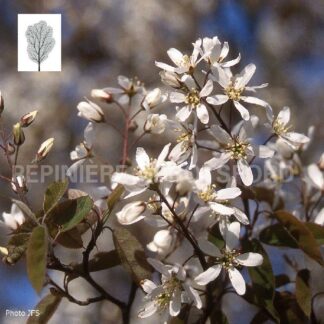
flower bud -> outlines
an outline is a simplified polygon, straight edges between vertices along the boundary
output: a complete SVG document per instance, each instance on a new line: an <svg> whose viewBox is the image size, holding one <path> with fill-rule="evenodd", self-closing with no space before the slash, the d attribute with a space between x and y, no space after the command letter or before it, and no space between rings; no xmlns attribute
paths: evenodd
<svg viewBox="0 0 324 324"><path fill-rule="evenodd" d="M143 105L146 110L149 111L149 110L154 108L161 103L165 101L167 97L166 95L162 95L161 91L159 88L155 88L147 94L144 100Z"/></svg>
<svg viewBox="0 0 324 324"><path fill-rule="evenodd" d="M172 245L173 238L172 235L169 230L159 230L154 236L153 241L148 244L147 243L147 247L150 251L155 252L161 255L164 255L168 253Z"/></svg>
<svg viewBox="0 0 324 324"><path fill-rule="evenodd" d="M78 104L77 108L79 111L78 116L79 116L86 119L90 121L99 123L104 121L104 114L102 110L99 106L92 102L91 101L87 102L83 101Z"/></svg>
<svg viewBox="0 0 324 324"><path fill-rule="evenodd" d="M154 134L162 134L165 130L166 126L165 121L166 123L167 116L163 114L162 115L156 114L149 114L146 121L144 125L144 128L145 132L151 133Z"/></svg>
<svg viewBox="0 0 324 324"><path fill-rule="evenodd" d="M38 162L44 159L48 154L52 148L54 143L54 138L50 138L48 139L42 143L40 147L37 152L36 157L36 161Z"/></svg>
<svg viewBox="0 0 324 324"><path fill-rule="evenodd" d="M0 253L5 256L8 256L9 252L7 248L5 247L0 246Z"/></svg>
<svg viewBox="0 0 324 324"><path fill-rule="evenodd" d="M30 112L21 117L21 119L20 121L21 127L28 127L35 119L38 112L37 110Z"/></svg>
<svg viewBox="0 0 324 324"><path fill-rule="evenodd" d="M102 89L94 89L91 91L91 95L93 99L94 98L101 100L105 102L110 103L113 101L113 96Z"/></svg>
<svg viewBox="0 0 324 324"><path fill-rule="evenodd" d="M3 97L1 93L1 90L0 92L0 114L3 112L4 108L4 101Z"/></svg>
<svg viewBox="0 0 324 324"><path fill-rule="evenodd" d="M145 217L146 216L142 215L146 208L146 204L142 201L134 201L136 202L132 202L125 205L120 212L116 213L119 222L123 225L129 225L139 221Z"/></svg>
<svg viewBox="0 0 324 324"><path fill-rule="evenodd" d="M20 123L18 121L13 127L13 131L14 143L19 146L23 144L25 140L25 136Z"/></svg>
<svg viewBox="0 0 324 324"><path fill-rule="evenodd" d="M22 174L21 176L13 177L12 180L11 184L12 190L16 193L20 192L24 192L24 193L28 191L28 189L26 183L25 177Z"/></svg>

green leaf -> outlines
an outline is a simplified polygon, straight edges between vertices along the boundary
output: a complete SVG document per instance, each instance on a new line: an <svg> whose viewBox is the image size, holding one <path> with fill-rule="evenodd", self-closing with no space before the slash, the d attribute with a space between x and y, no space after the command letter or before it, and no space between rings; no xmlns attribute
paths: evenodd
<svg viewBox="0 0 324 324"><path fill-rule="evenodd" d="M146 279L151 277L151 266L147 263L143 247L133 234L128 231L125 227L119 227L114 230L113 235L114 244L122 264L126 270L132 277L135 283L139 285L142 280Z"/></svg>
<svg viewBox="0 0 324 324"><path fill-rule="evenodd" d="M280 223L276 223L278 224L271 225L265 228L261 231L259 235L260 241L266 244L281 247L298 248L298 245L295 240Z"/></svg>
<svg viewBox="0 0 324 324"><path fill-rule="evenodd" d="M320 250L320 247L317 242L311 231L301 222L294 216L288 212L284 211L279 211L274 213L275 216L284 227L288 231L292 238L294 238L300 249L304 251L307 255L317 261L320 265L324 265Z"/></svg>
<svg viewBox="0 0 324 324"><path fill-rule="evenodd" d="M58 307L60 303L62 298L59 296L55 296L51 294L47 294L34 308L35 310L39 312L39 313L29 317L26 324L43 324L48 322L55 312Z"/></svg>
<svg viewBox="0 0 324 324"><path fill-rule="evenodd" d="M318 225L320 224L310 223L307 222L303 224L307 225L306 226L312 233L319 245L323 245L324 243L324 226Z"/></svg>
<svg viewBox="0 0 324 324"><path fill-rule="evenodd" d="M310 317L311 311L311 291L309 285L310 274L309 270L305 269L298 271L296 278L296 299L298 304L307 317Z"/></svg>
<svg viewBox="0 0 324 324"><path fill-rule="evenodd" d="M88 196L84 196L79 198L62 202L55 206L46 219L46 223L56 225L59 229L61 233L68 231L73 228L77 225L84 219L85 219L90 212L93 206L93 200Z"/></svg>
<svg viewBox="0 0 324 324"><path fill-rule="evenodd" d="M250 242L246 241L244 243L244 249L252 252L259 253L263 255L263 261L262 265L255 267L248 267L248 271L252 282L253 293L252 291L252 303L262 308L277 322L279 322L279 316L273 304L274 295L275 291L275 279L273 273L271 264L268 256L266 252L261 245L258 240L255 239Z"/></svg>
<svg viewBox="0 0 324 324"><path fill-rule="evenodd" d="M33 231L31 235L28 243L26 257L27 255L27 271L29 279L31 283L35 290L39 293L42 289L43 285L45 281L46 270L47 260L48 242L46 233L46 229L42 226L37 226Z"/></svg>
<svg viewBox="0 0 324 324"><path fill-rule="evenodd" d="M68 187L68 181L66 178L64 181L60 181L51 183L47 188L45 193L43 207L45 213L49 213L57 204L63 196L66 191Z"/></svg>
<svg viewBox="0 0 324 324"><path fill-rule="evenodd" d="M117 186L111 193L107 199L107 205L109 210L112 210L114 206L119 200L121 196L124 192L125 190L123 186L119 184Z"/></svg>
<svg viewBox="0 0 324 324"><path fill-rule="evenodd" d="M28 241L30 237L30 233L20 233L12 235L7 245L8 254L9 255L5 256L5 260L8 264L12 265L19 261L24 254L27 248Z"/></svg>

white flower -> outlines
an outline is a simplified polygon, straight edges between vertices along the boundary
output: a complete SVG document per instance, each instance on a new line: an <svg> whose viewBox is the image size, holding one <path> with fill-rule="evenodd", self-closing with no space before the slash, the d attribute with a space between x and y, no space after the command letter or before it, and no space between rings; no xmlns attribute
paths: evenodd
<svg viewBox="0 0 324 324"><path fill-rule="evenodd" d="M76 146L75 150L70 153L70 157L72 161L76 161L68 168L66 175L67 173L67 176L72 177L75 173L80 165L84 163L88 158L91 163L91 159L94 155L92 149L94 137L95 136L94 129L94 124L90 122L86 127L84 131L84 141L78 145Z"/></svg>
<svg viewBox="0 0 324 324"><path fill-rule="evenodd" d="M173 244L173 236L170 230L166 229L164 229L156 232L154 236L153 241L148 244L147 243L147 247L150 251L158 253L160 255L165 255L170 252L170 250Z"/></svg>
<svg viewBox="0 0 324 324"><path fill-rule="evenodd" d="M168 157L170 160L180 164L186 161L190 156L189 170L193 169L196 165L198 157L198 153L195 138L195 131L192 125L187 125L183 123L173 122L169 121L173 130L173 131L180 133L176 140L178 142L171 151Z"/></svg>
<svg viewBox="0 0 324 324"><path fill-rule="evenodd" d="M165 146L157 159L151 159L146 152L142 147L137 148L136 153L137 170L135 175L133 175L126 173L115 172L112 176L112 183L118 183L124 185L125 189L131 193L127 196L130 197L142 193L152 184L158 184L162 178L168 174L164 173L163 167L168 165L169 162L165 161L169 151L170 144ZM174 163L171 168L172 169Z"/></svg>
<svg viewBox="0 0 324 324"><path fill-rule="evenodd" d="M147 117L144 127L145 132L151 133L154 134L161 134L165 131L166 127L167 116L164 114L149 114Z"/></svg>
<svg viewBox="0 0 324 324"><path fill-rule="evenodd" d="M201 40L199 40L194 44L194 48L192 53L190 56L183 54L178 50L174 48L170 48L167 52L167 53L169 57L175 65L176 66L172 66L161 62L155 62L156 66L166 71L180 74L193 71L201 59L199 60L198 61L199 51L199 44L201 44Z"/></svg>
<svg viewBox="0 0 324 324"><path fill-rule="evenodd" d="M88 102L84 101L81 101L77 106L78 112L79 110L78 116L79 116L88 120L92 122L96 122L99 123L104 121L104 114L102 110L98 105L93 102L89 101Z"/></svg>
<svg viewBox="0 0 324 324"><path fill-rule="evenodd" d="M143 108L144 106L145 110L149 111L165 101L167 98L167 96L162 94L161 90L158 88L156 88L149 92L148 92L144 99L143 104Z"/></svg>
<svg viewBox="0 0 324 324"><path fill-rule="evenodd" d="M207 38L203 38L202 43L202 48L200 48L201 56L208 62L213 66L230 67L236 64L240 61L240 54L237 58L227 62L223 62L227 56L229 52L229 47L228 42L224 42L222 46L222 44L216 35L215 37L211 38L205 37Z"/></svg>
<svg viewBox="0 0 324 324"><path fill-rule="evenodd" d="M135 201L130 203L129 203L124 206L121 211L117 212L116 215L119 222L123 225L129 225L139 221L145 217L143 214L146 209L146 204L142 201Z"/></svg>
<svg viewBox="0 0 324 324"><path fill-rule="evenodd" d="M164 84L172 87L176 89L180 89L182 87L182 83L180 79L178 74L173 72L165 71L160 71L159 75L160 73L161 80Z"/></svg>
<svg viewBox="0 0 324 324"><path fill-rule="evenodd" d="M225 103L229 100L233 101L234 105L241 115L244 120L250 120L250 112L239 102L242 101L248 103L262 106L266 108L268 114L272 114L272 109L268 103L260 99L250 96L246 96L242 95L244 91L255 91L255 89L260 88L267 86L267 84L263 84L259 86L255 86L249 87L247 85L250 80L255 72L256 68L255 64L249 64L244 68L240 74L233 75L229 68L223 69L219 67L213 69L213 74L211 78L216 81L222 86L224 90L224 94L220 94L212 96L207 98L207 102L213 105L221 105Z"/></svg>
<svg viewBox="0 0 324 324"><path fill-rule="evenodd" d="M217 157L215 157L206 162L205 162L204 166L208 167L212 170L220 168L224 165L230 160L234 160L237 164L238 172L242 181L246 186L250 186L253 181L253 176L251 168L247 159L250 157L256 156L260 158L271 158L275 152L264 145L253 145L248 141L246 131L244 127L242 126L239 132L239 134L231 137L227 132L217 125L211 125L210 132L221 146L224 152Z"/></svg>
<svg viewBox="0 0 324 324"><path fill-rule="evenodd" d="M18 227L19 226L23 224L25 220L24 214L23 213L15 203L13 203L11 207L11 209L10 213L3 212L2 215L3 220L5 221L1 222L15 231Z"/></svg>
<svg viewBox="0 0 324 324"><path fill-rule="evenodd" d="M157 285L153 282L147 279L142 282L141 285L143 289L147 294L144 299L145 301L145 305L140 311L138 315L141 318L149 317L155 313L159 313L161 317L161 323L167 323L171 314L172 318L176 316L181 312L181 305L183 302L188 303L192 302L199 310L202 306L202 302L198 292L187 283L187 277L185 269L179 265L173 266L165 265L157 260L148 258L148 261L155 269L162 274L161 279L161 285Z"/></svg>
<svg viewBox="0 0 324 324"><path fill-rule="evenodd" d="M324 191L324 179L323 174L319 168L316 164L312 164L307 167L307 174L313 186L319 190Z"/></svg>
<svg viewBox="0 0 324 324"><path fill-rule="evenodd" d="M16 193L21 192L27 192L28 190L25 177L24 175L19 175L17 176L12 178L11 185L12 190Z"/></svg>
<svg viewBox="0 0 324 324"><path fill-rule="evenodd" d="M172 92L170 95L170 101L174 103L185 103L185 106L183 107L177 112L176 117L182 122L186 121L189 117L193 111L196 111L197 117L203 124L207 124L209 121L209 115L206 107L203 102L203 98L209 96L213 89L213 82L210 80L207 81L203 88L199 91L197 88L193 78L188 75L184 75L182 79L186 88L185 93L177 92Z"/></svg>
<svg viewBox="0 0 324 324"><path fill-rule="evenodd" d="M195 182L195 187L194 191L196 192L199 202L205 205L209 206L210 209L217 214L225 216L233 215L240 220L244 219L243 223L247 224L248 222L247 217L239 209L234 207L228 206L228 201L236 198L241 195L241 190L237 187L233 187L222 189L216 191L215 186L212 182L211 174L209 168L204 167L199 170L199 178Z"/></svg>
<svg viewBox="0 0 324 324"><path fill-rule="evenodd" d="M294 132L289 131L291 127L291 126L288 125L290 118L291 115L289 107L284 107L279 113L277 117L275 118L272 116L268 116L269 121L270 121L273 132L281 138L287 143L294 148L296 148L300 147L300 145L308 143L310 140L308 137L302 134Z"/></svg>
<svg viewBox="0 0 324 324"><path fill-rule="evenodd" d="M111 94L107 93L108 92L102 89L92 89L91 92L91 97L102 100L103 101L108 103L112 102L113 98Z"/></svg>
<svg viewBox="0 0 324 324"><path fill-rule="evenodd" d="M225 248L221 251L213 244L206 240L201 239L198 243L202 251L207 255L214 258L214 265L209 268L197 276L194 280L198 285L205 285L214 280L218 277L223 268L228 274L233 287L239 295L243 295L246 290L246 285L243 277L236 267L241 266L258 266L262 264L263 258L261 254L251 252L240 254L235 248L238 243L239 234L240 230L240 226L238 222L232 222L227 229L225 240Z"/></svg>

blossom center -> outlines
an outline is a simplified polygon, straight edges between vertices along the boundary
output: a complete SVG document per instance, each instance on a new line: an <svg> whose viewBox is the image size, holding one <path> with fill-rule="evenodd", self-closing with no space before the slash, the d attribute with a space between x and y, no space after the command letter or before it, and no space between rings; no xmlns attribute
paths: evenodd
<svg viewBox="0 0 324 324"><path fill-rule="evenodd" d="M200 101L199 93L197 89L192 89L187 95L185 101L187 104L194 108L195 108L199 105Z"/></svg>
<svg viewBox="0 0 324 324"><path fill-rule="evenodd" d="M292 127L288 126L288 127L283 123L277 119L276 119L273 124L273 128L274 132L278 135L281 135L287 133L287 131Z"/></svg>
<svg viewBox="0 0 324 324"><path fill-rule="evenodd" d="M159 310L160 311L164 310L169 304L172 298L173 294L176 289L181 289L181 283L173 274L170 279L168 279L162 284L163 292L158 295L154 298L154 301Z"/></svg>
<svg viewBox="0 0 324 324"><path fill-rule="evenodd" d="M187 67L185 68L189 67L188 68L191 66L190 57L188 55L183 55L183 56L179 63L179 67Z"/></svg>
<svg viewBox="0 0 324 324"><path fill-rule="evenodd" d="M239 101L242 93L244 89L238 89L236 88L232 85L231 85L225 89L225 93L229 98L230 99L235 101Z"/></svg>
<svg viewBox="0 0 324 324"><path fill-rule="evenodd" d="M238 251L234 250L229 251L225 249L222 251L223 257L221 260L222 266L223 267L227 270L233 267L237 267L239 264L236 258L241 254Z"/></svg>
<svg viewBox="0 0 324 324"><path fill-rule="evenodd" d="M231 159L239 160L242 159L246 159L247 155L247 153L246 151L249 145L249 143L245 142L240 142L242 141L235 140L235 141L227 146L227 151L230 152L231 156Z"/></svg>
<svg viewBox="0 0 324 324"><path fill-rule="evenodd" d="M215 196L215 185L209 185L206 190L202 191L198 193L198 197L205 202L208 202L214 200Z"/></svg>
<svg viewBox="0 0 324 324"><path fill-rule="evenodd" d="M151 162L141 170L142 169L137 169L137 175L147 180L154 182L154 179L157 172L156 167L156 160L151 160Z"/></svg>

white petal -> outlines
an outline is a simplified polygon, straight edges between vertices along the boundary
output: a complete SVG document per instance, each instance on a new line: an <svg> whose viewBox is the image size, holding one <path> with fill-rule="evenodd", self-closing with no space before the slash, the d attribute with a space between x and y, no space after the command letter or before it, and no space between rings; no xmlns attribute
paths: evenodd
<svg viewBox="0 0 324 324"><path fill-rule="evenodd" d="M229 215L227 216L234 214L234 212L233 208L229 207L226 206L219 203L214 202L210 202L209 204L212 210L222 215Z"/></svg>
<svg viewBox="0 0 324 324"><path fill-rule="evenodd" d="M250 119L250 115L248 110L242 105L237 101L234 101L234 104L236 108L239 112L241 115L241 116L244 120L248 120Z"/></svg>
<svg viewBox="0 0 324 324"><path fill-rule="evenodd" d="M215 170L220 168L226 164L229 160L230 158L230 154L226 153L222 153L219 158L213 158L209 160L204 163L203 167L209 168L211 170Z"/></svg>
<svg viewBox="0 0 324 324"><path fill-rule="evenodd" d="M172 299L171 299L169 307L170 315L174 317L175 316L176 316L180 313L181 307L181 290L178 289L177 288L173 294Z"/></svg>
<svg viewBox="0 0 324 324"><path fill-rule="evenodd" d="M277 117L277 120L285 126L287 125L290 119L291 114L290 112L290 108L288 107L284 107L279 113Z"/></svg>
<svg viewBox="0 0 324 324"><path fill-rule="evenodd" d="M165 160L169 153L169 148L170 150L171 143L170 143L166 145L165 145L162 150L158 157L156 164L156 167L159 168Z"/></svg>
<svg viewBox="0 0 324 324"><path fill-rule="evenodd" d="M142 170L146 168L150 163L150 159L144 148L140 147L138 147L136 151L136 160L138 167Z"/></svg>
<svg viewBox="0 0 324 324"><path fill-rule="evenodd" d="M221 105L225 103L229 100L229 97L226 95L215 95L213 96L207 97L207 99L206 99L209 104L214 105Z"/></svg>
<svg viewBox="0 0 324 324"><path fill-rule="evenodd" d="M182 122L186 121L190 115L192 110L191 109L189 106L185 106L179 110L176 115L177 118Z"/></svg>
<svg viewBox="0 0 324 324"><path fill-rule="evenodd" d="M161 62L157 62L156 60L155 65L158 67L166 71L173 72L175 72L176 68L168 64Z"/></svg>
<svg viewBox="0 0 324 324"><path fill-rule="evenodd" d="M241 56L239 53L238 57L232 60L222 63L221 65L223 68L227 68L235 65L240 62L241 58Z"/></svg>
<svg viewBox="0 0 324 324"><path fill-rule="evenodd" d="M224 200L233 199L239 196L240 196L241 192L240 188L236 187L232 188L228 188L222 189L218 191L217 190L216 196L216 200Z"/></svg>
<svg viewBox="0 0 324 324"><path fill-rule="evenodd" d="M170 48L167 52L168 55L175 65L179 66L183 58L183 54L178 50L174 48Z"/></svg>
<svg viewBox="0 0 324 324"><path fill-rule="evenodd" d="M155 283L150 280L146 279L142 281L141 284L142 289L148 294L149 294L157 287Z"/></svg>
<svg viewBox="0 0 324 324"><path fill-rule="evenodd" d="M254 154L260 158L269 158L273 157L274 153L274 151L267 146L265 145L260 145L258 146L253 146L253 150Z"/></svg>
<svg viewBox="0 0 324 324"><path fill-rule="evenodd" d="M242 181L243 182L245 186L250 186L253 182L253 174L251 169L248 163L245 159L239 159L237 163L238 171Z"/></svg>
<svg viewBox="0 0 324 324"><path fill-rule="evenodd" d="M245 225L248 225L249 224L249 220L246 214L244 213L239 209L235 207L233 207L234 211L234 215L237 220L241 223Z"/></svg>
<svg viewBox="0 0 324 324"><path fill-rule="evenodd" d="M216 246L207 240L202 238L201 237L198 241L198 244L200 248L205 254L216 257L221 257L222 255L220 251L217 246Z"/></svg>
<svg viewBox="0 0 324 324"><path fill-rule="evenodd" d="M239 255L236 259L241 265L248 266L257 266L261 265L263 261L263 257L262 255L258 253L257 253L250 252L246 253Z"/></svg>
<svg viewBox="0 0 324 324"><path fill-rule="evenodd" d="M157 271L162 274L166 276L166 277L170 277L170 274L167 267L161 262L157 260L152 258L148 258L147 260L150 265Z"/></svg>
<svg viewBox="0 0 324 324"><path fill-rule="evenodd" d="M218 142L223 144L227 144L231 141L231 137L230 136L223 128L218 125L212 125L209 131L211 135L215 137L215 138Z"/></svg>
<svg viewBox="0 0 324 324"><path fill-rule="evenodd" d="M312 164L308 166L307 171L308 175L312 181L314 185L318 188L322 190L324 187L324 180L322 172L320 170L316 164Z"/></svg>
<svg viewBox="0 0 324 324"><path fill-rule="evenodd" d="M256 66L253 64L248 64L242 71L237 78L237 83L236 81L235 87L240 88L244 88L248 83L250 81L256 70Z"/></svg>
<svg viewBox="0 0 324 324"><path fill-rule="evenodd" d="M194 89L196 89L196 84L192 76L185 74L181 79L181 81L185 83L185 84L189 90Z"/></svg>
<svg viewBox="0 0 324 324"><path fill-rule="evenodd" d="M294 132L288 132L282 136L284 138L291 142L298 144L304 144L309 142L310 141L309 137L306 136L302 134Z"/></svg>
<svg viewBox="0 0 324 324"><path fill-rule="evenodd" d="M231 268L228 270L229 276L229 278L233 286L233 287L239 295L241 295L245 294L246 288L245 280L244 279L240 272L235 268Z"/></svg>
<svg viewBox="0 0 324 324"><path fill-rule="evenodd" d="M194 281L199 285L205 285L212 281L216 279L220 273L222 268L221 265L214 265L203 272L196 277L195 277Z"/></svg>
<svg viewBox="0 0 324 324"><path fill-rule="evenodd" d="M86 144L88 148L91 148L93 143L94 137L94 124L90 122L89 122L87 126L84 131L84 137Z"/></svg>
<svg viewBox="0 0 324 324"><path fill-rule="evenodd" d="M199 172L199 177L197 181L196 180L196 185L198 189L203 191L204 190L209 186L210 186L212 181L211 174L210 170L208 168L202 167Z"/></svg>
<svg viewBox="0 0 324 324"><path fill-rule="evenodd" d="M241 96L241 100L243 100L243 101L251 104L260 105L258 106L266 107L266 108L270 106L268 103L263 100L261 100L261 99L249 96Z"/></svg>
<svg viewBox="0 0 324 324"><path fill-rule="evenodd" d="M151 301L146 304L145 304L143 309L138 313L138 317L140 318L144 318L148 317L152 315L157 311L157 307L155 302L153 301Z"/></svg>
<svg viewBox="0 0 324 324"><path fill-rule="evenodd" d="M203 104L199 104L201 105L198 105L196 109L197 113L197 115L199 119L203 124L207 124L209 121L209 116L206 106Z"/></svg>
<svg viewBox="0 0 324 324"><path fill-rule="evenodd" d="M226 58L229 52L229 46L228 42L224 42L220 55L221 60L222 59Z"/></svg>
<svg viewBox="0 0 324 324"><path fill-rule="evenodd" d="M202 301L200 296L197 290L196 290L192 287L188 285L185 285L184 287L189 297L194 303L195 306L199 309L203 308L202 307Z"/></svg>
<svg viewBox="0 0 324 324"><path fill-rule="evenodd" d="M185 102L186 98L186 97L183 93L177 92L171 92L169 98L172 103L180 103Z"/></svg>
<svg viewBox="0 0 324 324"><path fill-rule="evenodd" d="M123 173L115 172L112 176L111 181L114 183L119 183L124 185L133 186L139 185L143 184L143 179L140 178L136 176L125 173Z"/></svg>
<svg viewBox="0 0 324 324"><path fill-rule="evenodd" d="M238 244L239 240L240 230L240 223L238 222L232 222L226 227L224 233L225 233L225 237L224 237L226 245L226 249L228 250L232 250L236 248Z"/></svg>
<svg viewBox="0 0 324 324"><path fill-rule="evenodd" d="M200 97L206 97L212 92L213 88L213 84L212 80L208 80L205 85L200 92Z"/></svg>

